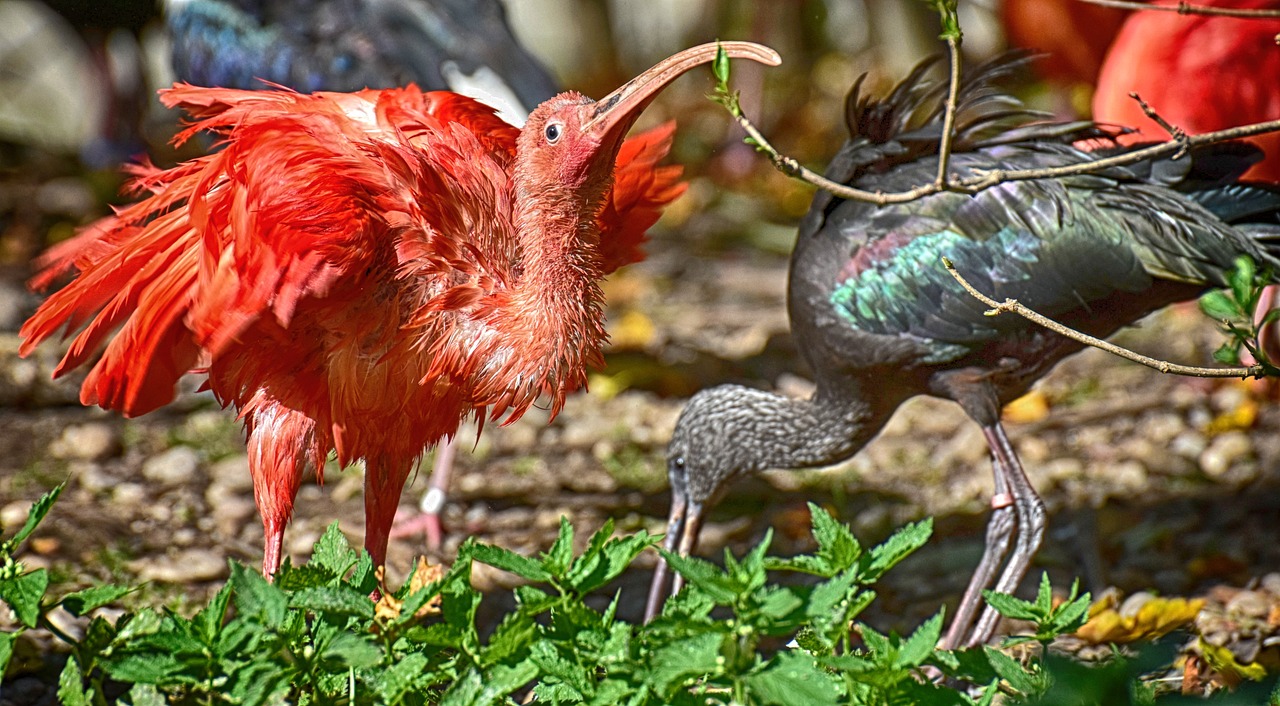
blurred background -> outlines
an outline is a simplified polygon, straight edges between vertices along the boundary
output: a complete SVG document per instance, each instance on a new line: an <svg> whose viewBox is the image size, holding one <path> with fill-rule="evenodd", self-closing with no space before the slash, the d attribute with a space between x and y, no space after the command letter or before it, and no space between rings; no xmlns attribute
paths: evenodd
<svg viewBox="0 0 1280 706"><path fill-rule="evenodd" d="M79 375L49 382L59 352L47 345L26 361L16 358L17 329L39 300L24 289L33 255L122 202L120 164L145 155L164 166L205 147L196 140L179 152L168 144L182 118L161 108L154 92L176 80L174 57L196 70L195 41L174 43L170 32L176 12L220 5L210 0L0 0L0 524L19 522L31 500L58 482L71 481L31 562L59 568L58 579L73 583L140 578L154 582L136 600L161 600L179 608L225 577L227 555L256 566L262 552L239 425L192 384L177 403L134 421L78 405ZM622 531L661 530L666 510L664 447L683 399L696 390L730 380L804 395L809 387L786 326L785 296L787 257L814 190L784 177L742 143L739 128L706 96L713 86L710 71L695 71L660 96L641 126L675 118L679 125L670 161L684 166L691 187L651 233L648 260L617 273L606 284L612 342L607 365L549 427L545 414L533 413L509 428L463 429L459 471L445 515L445 561L468 534L529 553L549 545L561 514L571 514L583 538L611 516ZM1170 379L1090 351L1067 361L1008 413L1010 433L1051 511L1050 536L1031 574L1048 568L1059 586L1083 575L1089 588L1186 594L1263 585L1280 604L1280 547L1274 540L1275 507L1280 506L1280 421L1265 387ZM599 97L674 51L718 38L757 40L782 53L780 68L735 64L732 81L748 114L779 149L820 170L845 138L843 98L858 75L869 74L863 92L881 94L924 56L942 51L936 13L919 0L504 0L509 29L559 86ZM907 520L935 514L941 540L896 571L870 619L891 627L910 626L959 593L981 550L991 480L984 440L953 404L919 398L904 407L877 441L845 465L820 471L771 472L743 484L714 515L703 536L706 553L748 546L773 527L777 552L807 551L807 499L825 504L872 542ZM979 61L1015 45L1051 52L1008 89L1041 110L1062 117L1087 116L1098 66L1125 13L1067 0L978 0L960 3L966 61ZM285 551L299 557L334 517L356 538L361 528L360 473L331 471L327 488L304 485ZM1204 363L1220 341L1204 317L1185 309L1162 314L1122 336L1121 341L1177 362ZM375 26L342 21L356 0L329 0L328 35L353 52L333 59L358 69L360 52L396 45ZM288 17L314 5L302 0L239 0L231 26L273 6ZM401 577L422 542L411 536L392 543L390 574ZM626 578L625 616L638 616L646 574ZM235 52L232 40L213 31L207 63ZM496 588L511 578L478 568L476 583ZM420 477L401 503L410 511L424 482ZM279 49L284 32L252 40Z"/></svg>

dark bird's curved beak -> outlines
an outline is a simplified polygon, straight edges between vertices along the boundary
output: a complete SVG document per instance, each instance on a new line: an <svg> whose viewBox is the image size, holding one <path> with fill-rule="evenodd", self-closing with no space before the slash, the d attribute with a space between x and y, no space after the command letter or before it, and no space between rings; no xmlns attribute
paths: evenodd
<svg viewBox="0 0 1280 706"><path fill-rule="evenodd" d="M687 490L687 481L679 472L673 469L669 473L672 496L671 506L664 546L667 551L682 556L689 556L696 548L700 532L705 507L703 503L690 501ZM683 577L678 574L674 575L669 594L666 587L668 570L667 561L660 557L654 572L646 605L644 621L648 623L659 613L668 595L678 593L683 586Z"/></svg>
<svg viewBox="0 0 1280 706"><path fill-rule="evenodd" d="M781 63L780 55L771 48L751 42L730 41L705 44L682 51L662 61L595 103L583 107L588 113L581 127L582 133L596 133L601 145L618 145L639 116L661 91L681 75L701 65L712 62L716 58L718 48L723 48L729 58L749 59L769 66L775 66Z"/></svg>

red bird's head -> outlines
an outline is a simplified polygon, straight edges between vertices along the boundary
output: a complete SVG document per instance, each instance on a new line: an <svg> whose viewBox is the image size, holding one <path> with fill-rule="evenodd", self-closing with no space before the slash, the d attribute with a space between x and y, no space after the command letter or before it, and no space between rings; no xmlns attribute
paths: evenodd
<svg viewBox="0 0 1280 706"><path fill-rule="evenodd" d="M542 219L542 223L568 216L590 221L598 211L612 183L614 163L625 135L643 111L664 88L683 73L715 59L718 44L711 43L685 50L664 60L599 101L594 101L576 92L563 93L539 105L530 115L519 137L514 178L521 222L530 217ZM768 65L780 64L780 56L770 48L748 42L726 42L719 44L730 58L746 58Z"/></svg>

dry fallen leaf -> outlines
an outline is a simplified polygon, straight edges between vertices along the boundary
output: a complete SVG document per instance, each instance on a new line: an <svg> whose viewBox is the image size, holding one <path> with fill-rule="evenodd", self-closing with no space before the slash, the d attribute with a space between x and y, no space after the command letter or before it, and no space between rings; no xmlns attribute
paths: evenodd
<svg viewBox="0 0 1280 706"><path fill-rule="evenodd" d="M1240 403L1218 415L1208 423L1205 429L1206 433L1212 435L1224 433L1229 431L1244 430L1252 428L1257 420L1259 409L1259 402L1251 397L1243 397Z"/></svg>
<svg viewBox="0 0 1280 706"><path fill-rule="evenodd" d="M1240 664L1231 650L1225 647L1212 645L1201 638L1198 642L1198 648L1205 661L1217 674L1225 685L1231 688L1236 688L1243 680L1262 681L1266 676L1266 668L1258 663L1252 663L1245 665Z"/></svg>
<svg viewBox="0 0 1280 706"><path fill-rule="evenodd" d="M1006 405L1003 411L1003 419L1010 423L1030 423L1039 421L1047 417L1050 411L1050 406L1047 398L1044 393L1038 390L1033 390Z"/></svg>
<svg viewBox="0 0 1280 706"><path fill-rule="evenodd" d="M401 614L404 602L395 598L390 590L386 588L384 583L385 567L378 567L375 574L382 594L375 607L375 616L379 619L396 620ZM424 557L419 557L414 570L409 578L409 596L435 581L439 581L444 575L443 566L436 564L429 564ZM439 613L441 597L436 594L415 612L415 618L421 619L433 614Z"/></svg>
<svg viewBox="0 0 1280 706"><path fill-rule="evenodd" d="M627 311L609 325L610 349L614 351L629 349L636 350L642 350L648 347L655 339L657 330L652 320L645 314L638 310L632 309Z"/></svg>
<svg viewBox="0 0 1280 706"><path fill-rule="evenodd" d="M1115 606L1115 596L1109 596L1091 608L1089 621L1077 631L1076 636L1093 644L1110 643L1126 643L1157 638L1193 621L1206 602L1202 599L1168 598L1152 598L1142 605L1134 615L1129 616L1121 615Z"/></svg>

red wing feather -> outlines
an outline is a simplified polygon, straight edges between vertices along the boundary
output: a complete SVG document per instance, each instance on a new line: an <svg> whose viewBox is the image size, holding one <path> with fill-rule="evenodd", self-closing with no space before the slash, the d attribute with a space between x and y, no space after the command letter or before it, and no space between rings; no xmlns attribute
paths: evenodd
<svg viewBox="0 0 1280 706"><path fill-rule="evenodd" d="M685 192L688 185L680 180L683 170L679 165L657 166L670 150L675 127L673 120L625 140L616 159L615 180L610 200L599 217L601 256L604 274L610 273L625 265L644 259L643 247L646 231L661 217L662 209Z"/></svg>

